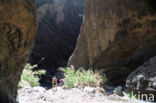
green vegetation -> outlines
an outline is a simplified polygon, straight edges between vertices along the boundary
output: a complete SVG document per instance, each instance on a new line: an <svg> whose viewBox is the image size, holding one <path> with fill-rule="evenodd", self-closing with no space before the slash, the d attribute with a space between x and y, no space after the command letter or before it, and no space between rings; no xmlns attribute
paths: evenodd
<svg viewBox="0 0 156 103"><path fill-rule="evenodd" d="M97 73L93 72L93 70L92 69L86 70L83 68L81 68L76 71L75 72L75 68L73 67L69 67L65 68L59 68L59 70L64 72L65 80L65 86L68 88L77 87L82 88L86 86L93 86L91 87L101 86L99 85L107 81L106 77L105 75L101 76L100 73Z"/></svg>
<svg viewBox="0 0 156 103"><path fill-rule="evenodd" d="M39 76L44 75L46 73L45 70L32 71L33 67L34 68L38 66L36 65L31 66L31 65L27 63L24 68L23 72L21 76L21 80L18 85L18 88L22 88L26 86L30 86L34 87L35 86L39 86L39 78L40 80Z"/></svg>

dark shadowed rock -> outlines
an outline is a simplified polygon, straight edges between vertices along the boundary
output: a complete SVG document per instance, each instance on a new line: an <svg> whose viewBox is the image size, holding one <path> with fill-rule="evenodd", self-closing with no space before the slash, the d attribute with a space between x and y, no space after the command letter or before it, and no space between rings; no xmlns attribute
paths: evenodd
<svg viewBox="0 0 156 103"><path fill-rule="evenodd" d="M73 54L69 60L68 65L73 65L77 68L83 66L87 68L91 67L104 70L107 76L111 83L115 85L123 83L123 80L125 80L129 73L130 73L137 67L142 64L150 58L156 55L156 11L154 4L155 4L154 0L87 0L86 3L85 15L85 19L82 26L80 35L78 39L76 48Z"/></svg>
<svg viewBox="0 0 156 103"><path fill-rule="evenodd" d="M151 58L150 60L146 62L141 66L131 73L128 77L126 83L126 87L131 91L133 91L137 93L139 92L145 94L155 94L156 96L156 57Z"/></svg>
<svg viewBox="0 0 156 103"><path fill-rule="evenodd" d="M114 94L118 95L123 96L123 87L121 86L117 86L119 87L116 87L113 91Z"/></svg>
<svg viewBox="0 0 156 103"><path fill-rule="evenodd" d="M38 17L38 30L36 39L34 47L32 53L30 57L30 62L33 64L39 64L39 68L47 70L47 73L46 80L42 78L41 82L42 81L51 85L51 79L50 77L56 73L58 67L66 66L66 65L70 56L74 50L82 21L83 7L83 0L36 0L37 5Z"/></svg>
<svg viewBox="0 0 156 103"><path fill-rule="evenodd" d="M34 0L29 1L27 0L0 0L0 103L16 103L17 87L24 65L28 58L30 49L32 49L34 39L36 30L36 21Z"/></svg>

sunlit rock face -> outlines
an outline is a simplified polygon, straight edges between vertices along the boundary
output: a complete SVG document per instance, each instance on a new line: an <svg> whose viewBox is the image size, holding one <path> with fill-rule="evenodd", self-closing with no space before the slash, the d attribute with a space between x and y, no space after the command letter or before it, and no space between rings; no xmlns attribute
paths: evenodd
<svg viewBox="0 0 156 103"><path fill-rule="evenodd" d="M85 15L85 19L82 25L80 36L79 36L76 48L69 60L68 65L73 65L77 68L82 66L87 68L92 66L94 69L98 69L103 70L106 74L108 78L113 85L117 85L122 83L128 75L130 73L140 65L150 58L156 55L156 9L154 5L156 4L154 0L87 0L86 3Z"/></svg>
<svg viewBox="0 0 156 103"><path fill-rule="evenodd" d="M78 37L82 21L83 10L83 6L84 6L83 0L36 0L38 16L38 30L34 48L29 61L33 64L39 64L39 68L42 69L46 69L47 71L47 79L43 78L43 82L50 83L47 85L50 85L51 76L55 74L58 67L65 66L66 66L67 62L75 47L77 38Z"/></svg>
<svg viewBox="0 0 156 103"><path fill-rule="evenodd" d="M17 86L20 79L21 72L22 72L25 63L26 63L29 56L30 50L32 49L36 31L36 15L35 4L34 0L29 1L27 0L1 0L0 3L0 103L17 103L16 97L17 93Z"/></svg>

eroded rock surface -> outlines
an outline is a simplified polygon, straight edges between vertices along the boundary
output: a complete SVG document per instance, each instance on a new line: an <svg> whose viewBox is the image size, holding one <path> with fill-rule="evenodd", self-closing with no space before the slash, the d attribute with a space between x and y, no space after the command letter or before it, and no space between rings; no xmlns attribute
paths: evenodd
<svg viewBox="0 0 156 103"><path fill-rule="evenodd" d="M129 75L127 80L126 83L127 88L131 91L134 91L135 93L139 93L139 92L143 94L155 94L156 96L156 57L154 57L152 58L148 61L143 64L143 65L138 68L133 72Z"/></svg>
<svg viewBox="0 0 156 103"><path fill-rule="evenodd" d="M23 67L28 58L30 49L32 49L34 39L36 30L36 20L34 0L29 1L27 0L1 0L0 3L0 103L16 103L17 87L18 83L20 79L21 73L23 69Z"/></svg>
<svg viewBox="0 0 156 103"><path fill-rule="evenodd" d="M130 73L137 67L142 64L150 58L156 55L156 9L154 6L155 3L154 0L97 0L90 0L86 2L85 17L81 30L80 36L79 36L76 48L67 65L73 65L77 68L82 66L87 68L91 67L104 70L107 76L111 83L115 85L123 83L123 80L125 80L129 73Z"/></svg>

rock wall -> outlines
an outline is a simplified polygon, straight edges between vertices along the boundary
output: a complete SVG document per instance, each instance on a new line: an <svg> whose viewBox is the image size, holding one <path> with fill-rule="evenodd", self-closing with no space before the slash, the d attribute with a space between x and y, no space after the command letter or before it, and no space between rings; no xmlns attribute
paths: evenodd
<svg viewBox="0 0 156 103"><path fill-rule="evenodd" d="M16 97L17 95L17 86L20 79L21 73L23 69L24 65L28 58L30 49L32 49L33 43L35 37L36 29L36 19L35 4L34 0L29 1L27 0L1 0L0 3L0 103L17 103Z"/></svg>
<svg viewBox="0 0 156 103"><path fill-rule="evenodd" d="M68 62L68 66L73 65L77 68L82 66L87 68L90 67L103 70L106 74L111 83L111 84L115 85L123 83L123 81L128 75L130 73L137 67L142 64L147 60L155 55L156 55L156 9L154 5L156 4L154 0L91 0L87 1L86 0L85 19L82 26L80 35L78 39L76 48L74 52L70 58Z"/></svg>
<svg viewBox="0 0 156 103"><path fill-rule="evenodd" d="M69 58L72 53L74 50L76 43L77 38L79 33L82 21L83 7L83 0L36 0L37 5L38 17L38 30L34 48L29 61L33 64L39 64L39 68L41 69L45 69L47 70L47 74L46 79L44 77L43 82L44 82L51 84L51 76L55 74L57 70L57 68L62 66L66 66Z"/></svg>
<svg viewBox="0 0 156 103"><path fill-rule="evenodd" d="M126 87L130 90L128 91L132 91L137 94L139 93L146 94L155 94L156 97L156 57L154 57L152 58L139 67L129 75L126 81Z"/></svg>

